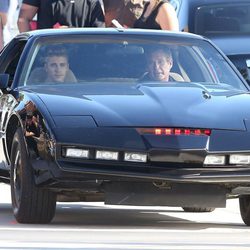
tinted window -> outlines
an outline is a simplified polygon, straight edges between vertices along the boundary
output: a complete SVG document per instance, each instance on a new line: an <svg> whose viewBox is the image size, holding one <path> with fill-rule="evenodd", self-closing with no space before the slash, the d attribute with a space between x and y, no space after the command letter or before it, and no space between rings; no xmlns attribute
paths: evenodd
<svg viewBox="0 0 250 250"><path fill-rule="evenodd" d="M212 33L250 33L250 3L246 3L242 4L239 3L235 4L230 4L226 3L224 4L205 6L199 7L196 12L195 19L195 33L205 35Z"/></svg>
<svg viewBox="0 0 250 250"><path fill-rule="evenodd" d="M248 55L231 55L233 56L228 56L229 58L234 64L237 68L248 83L249 85L250 83L250 56Z"/></svg>

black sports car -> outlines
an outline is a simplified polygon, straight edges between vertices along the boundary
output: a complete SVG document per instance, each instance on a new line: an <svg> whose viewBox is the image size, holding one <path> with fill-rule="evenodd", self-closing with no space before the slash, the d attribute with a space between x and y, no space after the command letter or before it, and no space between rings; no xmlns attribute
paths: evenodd
<svg viewBox="0 0 250 250"><path fill-rule="evenodd" d="M54 217L57 201L104 201L108 204L181 206L185 211L208 212L217 207L225 207L227 198L239 198L242 218L246 224L250 226L250 112L248 107L250 103L249 86L226 56L208 40L197 35L159 31L120 29L94 29L41 30L19 35L5 47L0 56L1 118L0 122L1 142L1 181L11 184L13 211L17 221L21 223L49 223Z"/></svg>
<svg viewBox="0 0 250 250"><path fill-rule="evenodd" d="M186 31L205 36L212 40L231 60L242 74L250 85L250 52L249 45L250 23L250 0L211 0L207 1L201 0L170 0L171 4L175 7L179 21L181 30Z"/></svg>

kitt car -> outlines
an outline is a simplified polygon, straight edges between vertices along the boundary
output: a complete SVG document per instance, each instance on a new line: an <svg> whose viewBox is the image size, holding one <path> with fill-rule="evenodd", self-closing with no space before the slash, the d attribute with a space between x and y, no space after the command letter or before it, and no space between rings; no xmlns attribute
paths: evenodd
<svg viewBox="0 0 250 250"><path fill-rule="evenodd" d="M250 52L249 45L250 23L250 0L211 0L207 1L201 0L170 0L171 4L175 7L178 17L180 25L180 30L189 32L205 36L212 40L230 59L236 66L248 83L250 85Z"/></svg>
<svg viewBox="0 0 250 250"><path fill-rule="evenodd" d="M57 201L103 201L107 204L129 205L174 206L182 207L184 211L201 212L210 212L219 207L225 207L227 198L239 198L241 216L246 225L250 225L250 103L249 87L235 67L220 50L207 39L197 35L179 32L127 29L86 29L43 30L20 34L5 47L0 56L1 119L0 123L1 141L1 182L10 183L14 217L20 223L49 223L55 215Z"/></svg>

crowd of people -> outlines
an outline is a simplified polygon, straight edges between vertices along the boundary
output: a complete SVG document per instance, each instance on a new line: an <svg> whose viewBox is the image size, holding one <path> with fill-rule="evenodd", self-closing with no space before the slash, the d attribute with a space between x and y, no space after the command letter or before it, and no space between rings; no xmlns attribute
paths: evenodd
<svg viewBox="0 0 250 250"><path fill-rule="evenodd" d="M113 25L107 20L115 16L116 9L113 9L111 16L107 9L105 13L105 4L107 4L112 0L59 0L55 1L49 0L0 0L0 49L9 41L10 37L8 34L10 25L13 25L14 15L18 16L17 21L18 32L24 32L33 29L78 27L108 27ZM168 0L137 0L138 4L142 5L142 13L129 28L156 29L179 31L179 26L177 16L174 9ZM116 6L123 4L123 0L115 0ZM32 22L36 17L36 26L34 27ZM121 25L127 28L126 23L121 23ZM119 8L117 6L117 13L119 12ZM17 9L19 14L16 14Z"/></svg>

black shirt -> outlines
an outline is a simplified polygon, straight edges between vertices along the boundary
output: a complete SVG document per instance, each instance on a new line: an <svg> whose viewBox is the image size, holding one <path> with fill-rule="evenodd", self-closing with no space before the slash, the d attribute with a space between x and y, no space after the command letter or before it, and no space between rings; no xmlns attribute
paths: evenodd
<svg viewBox="0 0 250 250"><path fill-rule="evenodd" d="M148 2L145 4L143 12L139 19L135 21L134 26L134 28L149 29L156 29L160 30L161 29L160 25L156 22L156 17L158 13L159 9L161 6L163 4L169 2L166 0L162 0L153 10L148 17L145 18L144 15L149 5L149 2Z"/></svg>
<svg viewBox="0 0 250 250"><path fill-rule="evenodd" d="M105 27L104 15L99 0L23 0L23 3L34 6L38 8L38 18L37 16L38 29L52 28L57 23L61 25L72 27Z"/></svg>

